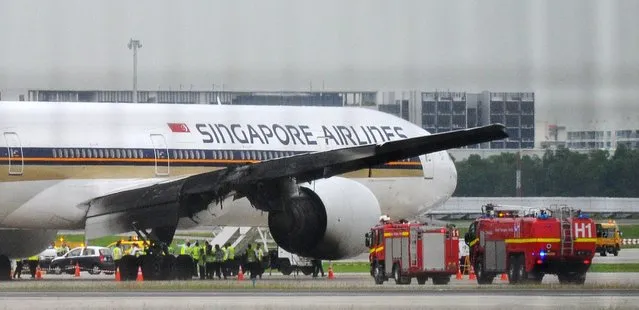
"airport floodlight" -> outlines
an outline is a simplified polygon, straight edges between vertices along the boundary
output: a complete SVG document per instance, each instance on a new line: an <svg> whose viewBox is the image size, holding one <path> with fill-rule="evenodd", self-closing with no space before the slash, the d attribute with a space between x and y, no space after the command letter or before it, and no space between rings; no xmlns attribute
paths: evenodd
<svg viewBox="0 0 639 310"><path fill-rule="evenodd" d="M131 38L127 46L131 50L133 50L133 102L137 104L137 50L142 47L142 45L139 40L135 40Z"/></svg>

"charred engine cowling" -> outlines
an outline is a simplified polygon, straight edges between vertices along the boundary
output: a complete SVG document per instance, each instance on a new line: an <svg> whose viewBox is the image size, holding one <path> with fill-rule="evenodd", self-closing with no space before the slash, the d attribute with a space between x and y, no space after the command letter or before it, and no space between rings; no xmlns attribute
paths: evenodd
<svg viewBox="0 0 639 310"><path fill-rule="evenodd" d="M363 253L366 249L364 242L364 234L378 221L381 214L378 200L368 188L355 181L339 177L333 177L300 187L298 195L285 199L279 211L274 210L269 212L268 223L271 234L279 246L288 251L302 256L333 260L350 257Z"/></svg>

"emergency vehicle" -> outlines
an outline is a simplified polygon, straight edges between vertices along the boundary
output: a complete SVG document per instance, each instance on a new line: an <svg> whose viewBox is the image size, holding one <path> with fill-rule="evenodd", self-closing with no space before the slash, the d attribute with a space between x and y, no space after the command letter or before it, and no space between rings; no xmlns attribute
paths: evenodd
<svg viewBox="0 0 639 310"><path fill-rule="evenodd" d="M458 255L459 251L459 231L452 226L441 228L435 228L422 223L411 223L404 221L396 222L384 221L371 229L365 236L366 245L369 249L370 272L374 279L376 284L380 284L392 277L396 284L410 284L413 277L417 278L418 284L423 285L430 277L435 285L448 284L451 276L457 272L459 267Z"/></svg>
<svg viewBox="0 0 639 310"><path fill-rule="evenodd" d="M596 239L594 221L578 211L565 207L560 207L553 210L530 210L521 217L518 210L501 209L497 206L490 204L482 207L482 215L471 224L464 240L470 247L470 260L479 284L491 284L496 275L507 272L510 284L528 282L540 284L545 274L557 274L560 283L583 284L595 253Z"/></svg>
<svg viewBox="0 0 639 310"><path fill-rule="evenodd" d="M608 252L612 254L617 257L620 250L621 240L621 236L622 234L619 230L617 223L613 220L609 220L608 222L600 223L596 224L597 239L597 243L596 252L600 253L601 256L606 256Z"/></svg>

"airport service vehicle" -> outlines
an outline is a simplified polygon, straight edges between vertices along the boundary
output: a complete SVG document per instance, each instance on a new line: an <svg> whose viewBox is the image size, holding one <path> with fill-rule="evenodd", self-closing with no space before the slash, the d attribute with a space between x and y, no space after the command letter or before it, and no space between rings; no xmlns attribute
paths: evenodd
<svg viewBox="0 0 639 310"><path fill-rule="evenodd" d="M412 218L444 203L455 190L457 178L454 164L445 150L505 138L507 134L503 125L496 124L476 128L432 134L412 123L384 112L352 107L308 107L180 104L148 104L61 102L0 102L0 279L8 279L11 258L31 256L47 246L59 230L84 230L87 239L133 231L151 244L149 250L140 260L123 257L119 267L122 274L135 273L141 265L145 279L170 279L174 270L190 268L188 260L167 255L176 230L205 225L268 226L277 245L298 255L328 260L348 258L366 251L360 237L375 224L382 213L399 218Z"/></svg>
<svg viewBox="0 0 639 310"><path fill-rule="evenodd" d="M313 266L310 258L303 257L289 252L285 250L280 247L278 247L277 251L271 251L269 252L271 264L270 265L271 268L279 270L283 275L289 275L296 271L301 271L305 275L310 275L313 271Z"/></svg>
<svg viewBox="0 0 639 310"><path fill-rule="evenodd" d="M82 247L74 248L64 255L56 258L51 261L50 270L57 274L64 272L71 274L75 273L75 267L77 263L80 267L80 271L88 271L90 274L95 275L99 274L103 271L108 274L114 272L114 262L111 250L106 247L88 246L86 247Z"/></svg>
<svg viewBox="0 0 639 310"><path fill-rule="evenodd" d="M49 268L52 261L54 259L59 256L56 250L51 248L50 249L46 249L39 254L39 263L38 263L42 269L47 269Z"/></svg>
<svg viewBox="0 0 639 310"><path fill-rule="evenodd" d="M470 247L470 261L479 284L490 284L497 274L507 273L511 284L528 282L540 284L545 274L557 274L560 283L583 284L595 253L595 222L579 212L564 206L553 210L530 210L520 217L519 211L488 204L482 207L482 216L474 220L465 236L465 241Z"/></svg>
<svg viewBox="0 0 639 310"><path fill-rule="evenodd" d="M608 222L598 223L596 225L597 239L596 248L596 252L600 253L600 256L607 256L607 253L610 253L617 257L619 253L621 245L621 236L622 234L619 230L618 226L614 220L608 220Z"/></svg>
<svg viewBox="0 0 639 310"><path fill-rule="evenodd" d="M382 284L390 277L394 278L396 284L410 285L412 278L417 278L418 284L423 285L430 277L435 285L448 284L451 276L457 272L459 267L459 235L458 230L452 227L438 227L430 226L420 223L411 223L403 221L397 222L383 222L373 227L365 236L366 244L370 249L369 259L371 272L376 284Z"/></svg>

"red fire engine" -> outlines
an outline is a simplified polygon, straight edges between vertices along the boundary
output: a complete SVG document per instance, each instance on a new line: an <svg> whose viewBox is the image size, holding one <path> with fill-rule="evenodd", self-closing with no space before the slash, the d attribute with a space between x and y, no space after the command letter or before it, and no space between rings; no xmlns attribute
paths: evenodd
<svg viewBox="0 0 639 310"><path fill-rule="evenodd" d="M470 260L479 284L491 284L496 274L507 273L511 284L527 282L540 284L545 274L557 274L560 283L583 284L595 253L596 241L594 221L581 213L565 206L554 210L532 210L520 217L517 210L498 210L495 205L490 204L482 207L482 215L471 224L464 240L470 247Z"/></svg>
<svg viewBox="0 0 639 310"><path fill-rule="evenodd" d="M457 273L459 265L458 253L459 231L453 227L437 228L428 226L422 223L409 223L405 221L398 222L383 222L372 228L370 232L366 233L366 245L370 250L369 260L371 274L374 278L376 284L383 284L390 276L395 279L396 284L410 284L413 277L417 278L418 284L424 285L428 278L432 278L434 284L440 285L449 283L451 275Z"/></svg>

